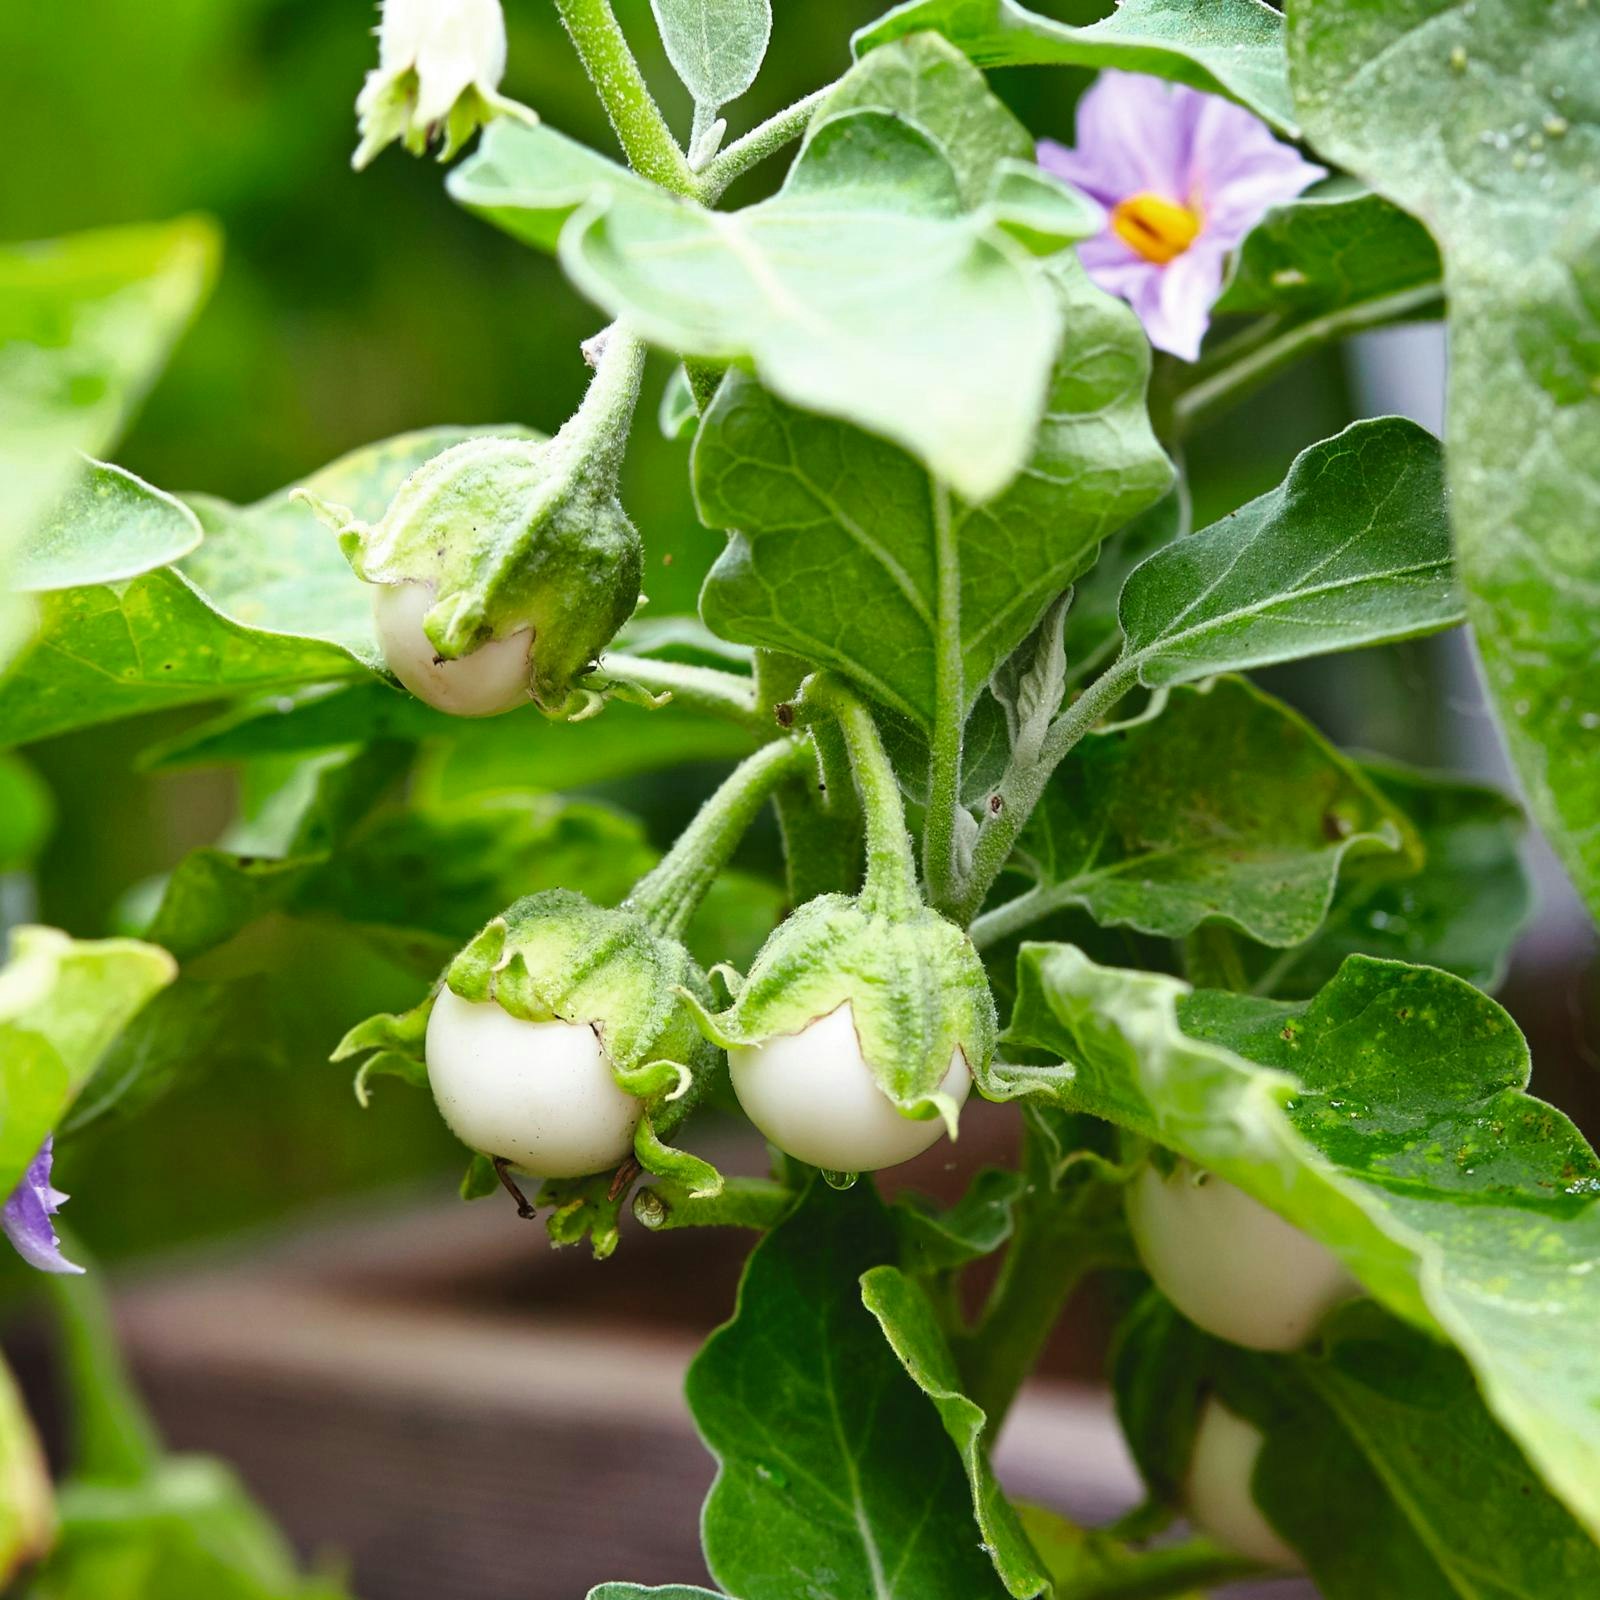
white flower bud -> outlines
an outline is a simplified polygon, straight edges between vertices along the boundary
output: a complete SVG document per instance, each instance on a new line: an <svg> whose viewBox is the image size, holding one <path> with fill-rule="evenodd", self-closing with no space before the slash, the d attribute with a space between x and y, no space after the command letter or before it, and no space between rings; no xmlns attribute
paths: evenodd
<svg viewBox="0 0 1600 1600"><path fill-rule="evenodd" d="M634 1133L645 1106L618 1085L592 1026L564 1021L529 1022L512 1016L493 1001L469 1002L446 987L439 992L428 1020L425 1051L429 1081L442 1117L464 1144L486 1155L505 1158L527 1174L542 1178L578 1177L615 1168L631 1154Z"/></svg>
<svg viewBox="0 0 1600 1600"><path fill-rule="evenodd" d="M792 1034L777 1034L756 1045L736 1046L728 1051L733 1088L747 1116L768 1140L791 1156L818 1167L843 1172L873 1171L901 1163L929 1148L946 1130L938 1115L919 1120L903 1114L879 1086L863 1054L849 1001ZM957 1047L938 1090L960 1105L967 1096L972 1082L964 1056Z"/></svg>
<svg viewBox="0 0 1600 1600"><path fill-rule="evenodd" d="M1325 1247L1231 1184L1181 1162L1169 1178L1148 1165L1127 1191L1128 1217L1139 1255L1157 1286L1192 1323L1221 1339L1257 1350L1288 1351L1302 1347L1335 1304L1362 1291L1337 1258Z"/></svg>
<svg viewBox="0 0 1600 1600"><path fill-rule="evenodd" d="M399 139L412 154L421 154L434 139L441 140L441 159L449 159L474 130L502 108L496 92L506 67L506 33L499 0L383 0L379 37L379 66L368 74L356 103L361 140L352 163L360 171L389 143Z"/></svg>
<svg viewBox="0 0 1600 1600"><path fill-rule="evenodd" d="M373 614L378 641L388 667L410 692L442 712L467 717L493 716L529 703L532 631L526 628L505 638L492 640L454 661L441 658L423 631L423 620L435 601L434 587L421 583L371 584Z"/></svg>
<svg viewBox="0 0 1600 1600"><path fill-rule="evenodd" d="M1268 1522L1255 1500L1251 1483L1264 1438L1260 1430L1211 1397L1201 1412L1185 1487L1185 1508L1194 1526L1240 1554L1274 1568L1300 1569L1301 1559Z"/></svg>

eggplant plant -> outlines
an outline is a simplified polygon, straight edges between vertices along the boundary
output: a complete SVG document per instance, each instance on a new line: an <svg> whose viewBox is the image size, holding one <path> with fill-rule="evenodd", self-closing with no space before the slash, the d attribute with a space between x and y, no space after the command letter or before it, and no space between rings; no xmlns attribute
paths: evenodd
<svg viewBox="0 0 1600 1600"><path fill-rule="evenodd" d="M354 164L437 150L448 200L558 264L595 313L587 397L559 430L436 428L369 445L252 506L169 492L103 460L215 275L216 239L202 220L120 229L0 250L0 861L21 883L48 821L27 745L153 711L198 708L144 757L156 769L229 763L264 775L250 843L193 852L103 940L19 927L0 979L0 1179L6 1232L34 1268L77 1274L50 1161L88 1119L151 1104L247 1014L214 959L277 917L339 923L387 953L411 998L325 1041L364 1106L387 1077L428 1093L471 1157L462 1189L623 1260L663 1229L744 1228L755 1237L737 1304L688 1370L687 1404L719 1469L701 1520L712 1591L600 1582L590 1600L1085 1600L1183 1594L1296 1567L1328 1598L1600 1595L1600 1158L1562 1111L1529 1093L1529 1047L1493 990L1529 909L1517 853L1525 810L1600 915L1600 9L1581 0L1134 0L1080 25L1004 0L908 0L854 34L839 78L735 137L730 110L757 80L773 24L768 0L651 0L661 47L694 105L689 127L669 127L609 0L512 0L557 9L617 146L582 145L501 91L508 43L498 0L386 0ZM20 1401L0 1391L0 1563L35 1600L110 1594L103 1573L205 1555L188 1595L315 1595L230 1480L163 1456L134 1414L85 1279L62 1299L86 1418L76 1475L54 1495ZM1446 440L1399 416L1361 420L1299 453L1278 486L1199 527L1185 465L1193 440L1264 383L1360 331L1431 319L1450 340ZM1345 752L1248 674L1468 626L1520 795ZM1119 1285L1114 1400L1148 1503L1108 1528L1009 1499L990 1449L1053 1329L1094 1274ZM658 424L677 444L702 523L727 535L690 618L647 607L651 534L624 506L630 439ZM1011 1108L1020 1154L949 1209L870 1176L953 1140L978 1098ZM711 759L727 774L669 849L577 788ZM1014 67L1053 69L1077 105L1073 143L1037 139L1000 94ZM458 754L531 746L542 774L512 795L455 790ZM766 1138L770 1173L725 1173L696 1146L707 1119L733 1115ZM737 854L770 814L783 849L779 884Z"/></svg>

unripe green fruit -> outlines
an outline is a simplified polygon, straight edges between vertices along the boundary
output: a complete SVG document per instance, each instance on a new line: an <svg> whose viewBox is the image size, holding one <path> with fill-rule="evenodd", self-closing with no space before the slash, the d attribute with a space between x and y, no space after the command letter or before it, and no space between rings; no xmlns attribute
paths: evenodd
<svg viewBox="0 0 1600 1600"><path fill-rule="evenodd" d="M1199 1420L1185 1486L1185 1507L1193 1525L1242 1555L1277 1569L1300 1569L1301 1559L1268 1522L1254 1498L1251 1484L1264 1439L1261 1431L1212 1397L1206 1401Z"/></svg>
<svg viewBox="0 0 1600 1600"><path fill-rule="evenodd" d="M1332 1307L1361 1289L1332 1252L1230 1183L1180 1162L1169 1176L1148 1164L1126 1191L1128 1218L1140 1257L1157 1286L1190 1321L1219 1338L1260 1351L1291 1351L1303 1346Z"/></svg>

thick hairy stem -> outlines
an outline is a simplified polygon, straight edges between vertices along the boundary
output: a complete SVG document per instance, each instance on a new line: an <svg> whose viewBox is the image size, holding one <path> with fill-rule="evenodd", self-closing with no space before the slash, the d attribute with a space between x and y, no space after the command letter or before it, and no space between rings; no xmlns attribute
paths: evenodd
<svg viewBox="0 0 1600 1600"><path fill-rule="evenodd" d="M696 178L653 98L608 0L555 0L558 11L633 170L674 193L694 195Z"/></svg>
<svg viewBox="0 0 1600 1600"><path fill-rule="evenodd" d="M625 904L640 913L659 933L678 938L774 789L814 759L805 741L787 738L770 743L745 760L711 796L659 865L638 882Z"/></svg>
<svg viewBox="0 0 1600 1600"><path fill-rule="evenodd" d="M622 652L607 652L600 660L599 669L601 676L613 676L655 694L670 694L674 702L743 727L764 742L780 736L780 731L770 715L758 706L754 684L748 677L714 668L637 656Z"/></svg>
<svg viewBox="0 0 1600 1600"><path fill-rule="evenodd" d="M1036 761L1008 772L991 799L974 848L972 865L963 893L950 912L954 919L968 925L977 916L1058 764L1137 681L1138 662L1129 656L1115 664L1049 726Z"/></svg>
<svg viewBox="0 0 1600 1600"><path fill-rule="evenodd" d="M963 886L963 868L955 859L955 826L960 797L965 700L964 665L961 646L960 595L960 569L956 554L949 491L939 484L933 488L937 583L936 614L940 646L936 662L935 719L930 751L929 790L923 837L923 869L931 903L947 911Z"/></svg>
<svg viewBox="0 0 1600 1600"><path fill-rule="evenodd" d="M698 196L706 204L714 203L735 179L803 134L815 110L831 91L834 85L829 85L801 99L727 146L703 168L696 181Z"/></svg>
<svg viewBox="0 0 1600 1600"><path fill-rule="evenodd" d="M1438 285L1427 285L1330 312L1278 332L1270 323L1249 329L1219 351L1215 364L1206 363L1170 401L1170 416L1166 430L1177 441L1238 402L1281 371L1322 344L1366 329L1436 310L1442 299Z"/></svg>
<svg viewBox="0 0 1600 1600"><path fill-rule="evenodd" d="M862 821L847 752L837 728L824 720L811 729L818 757L815 767L792 778L774 796L781 831L791 905L799 906L823 893L851 893L859 886L862 854ZM809 667L798 659L759 649L754 663L758 714L772 719L774 729L779 707L787 716Z"/></svg>
<svg viewBox="0 0 1600 1600"><path fill-rule="evenodd" d="M585 478L613 492L622 468L645 365L646 345L618 321L605 330L596 342L600 353L593 375L580 406L552 440L551 449L568 449L583 452Z"/></svg>
<svg viewBox="0 0 1600 1600"><path fill-rule="evenodd" d="M860 898L863 910L888 916L904 915L921 904L912 841L907 829L901 790L870 709L851 691L827 673L808 679L804 697L807 709L830 716L844 737L862 809L865 829L866 867Z"/></svg>

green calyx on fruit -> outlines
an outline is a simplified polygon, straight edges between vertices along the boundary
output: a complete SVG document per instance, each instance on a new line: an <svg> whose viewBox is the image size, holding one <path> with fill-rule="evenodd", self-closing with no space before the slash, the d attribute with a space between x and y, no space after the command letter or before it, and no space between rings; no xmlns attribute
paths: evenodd
<svg viewBox="0 0 1600 1600"><path fill-rule="evenodd" d="M388 665L408 688L441 709L467 715L495 715L530 697L550 714L565 714L582 701L573 690L638 605L642 556L639 538L616 496L617 473L642 369L643 347L623 330L611 329L584 404L553 439L486 437L463 441L427 461L405 480L382 516L372 525L304 490L299 495L336 533L355 574L375 587L375 618Z"/></svg>
<svg viewBox="0 0 1600 1600"><path fill-rule="evenodd" d="M996 1011L981 961L963 931L926 907L873 911L854 898L828 894L801 907L769 938L729 1009L714 1015L694 1004L706 1036L733 1052L734 1087L747 1111L772 1141L800 1159L846 1172L890 1165L927 1146L942 1128L953 1138L970 1079L986 1070L996 1041ZM861 1103L851 1072L866 1076L900 1119L934 1124L907 1149L892 1120L883 1126ZM762 1084L763 1074L784 1074L784 1084Z"/></svg>

